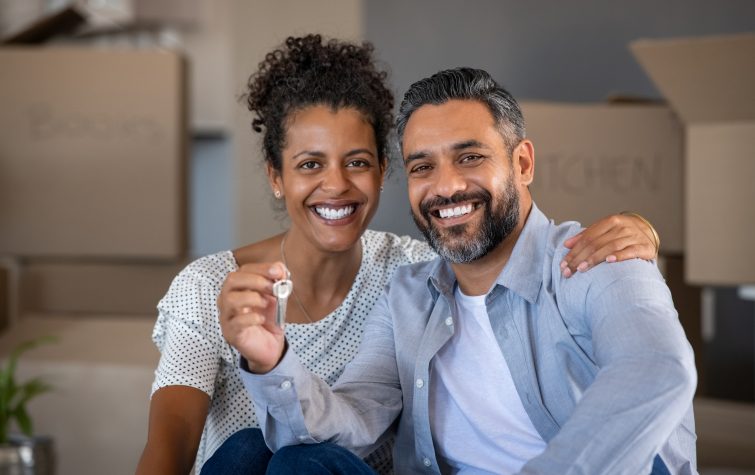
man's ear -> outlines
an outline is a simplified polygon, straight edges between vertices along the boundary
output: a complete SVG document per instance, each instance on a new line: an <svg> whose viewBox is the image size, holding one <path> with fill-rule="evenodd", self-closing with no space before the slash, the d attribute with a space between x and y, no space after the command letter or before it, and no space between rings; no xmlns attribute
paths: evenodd
<svg viewBox="0 0 755 475"><path fill-rule="evenodd" d="M283 189L282 180L280 172L273 167L268 161L266 164L266 172L269 184L270 184L272 191L276 198L281 198L283 195Z"/></svg>
<svg viewBox="0 0 755 475"><path fill-rule="evenodd" d="M514 149L512 159L515 171L518 175L520 183L525 186L529 186L534 180L535 159L534 146L530 140L524 138Z"/></svg>

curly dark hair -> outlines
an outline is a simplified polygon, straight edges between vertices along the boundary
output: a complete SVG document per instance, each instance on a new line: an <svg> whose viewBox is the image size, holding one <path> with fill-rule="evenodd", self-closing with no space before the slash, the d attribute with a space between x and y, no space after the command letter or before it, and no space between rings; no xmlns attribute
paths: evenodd
<svg viewBox="0 0 755 475"><path fill-rule="evenodd" d="M255 115L252 121L253 130L264 133L263 147L266 161L276 170L281 171L281 151L285 145L286 121L291 114L308 106L320 104L335 108L352 107L362 112L373 127L380 160L384 165L388 152L388 136L393 120L393 94L385 83L387 72L378 70L373 59L373 45L367 42L357 45L333 39L324 42L322 36L312 34L302 37L288 37L282 46L267 54L255 73L249 78L245 97L248 107Z"/></svg>

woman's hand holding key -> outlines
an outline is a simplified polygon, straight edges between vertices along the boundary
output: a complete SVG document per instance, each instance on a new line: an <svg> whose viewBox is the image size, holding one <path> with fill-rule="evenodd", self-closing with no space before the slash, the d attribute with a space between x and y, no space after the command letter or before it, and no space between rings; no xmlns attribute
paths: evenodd
<svg viewBox="0 0 755 475"><path fill-rule="evenodd" d="M278 301L274 295L273 288L276 282L288 279L288 272L281 262L270 264L250 264L242 266L238 271L229 274L218 298L219 318L223 336L246 360L250 370L255 373L266 373L275 367L281 359L285 349L284 328L276 323L278 311Z"/></svg>

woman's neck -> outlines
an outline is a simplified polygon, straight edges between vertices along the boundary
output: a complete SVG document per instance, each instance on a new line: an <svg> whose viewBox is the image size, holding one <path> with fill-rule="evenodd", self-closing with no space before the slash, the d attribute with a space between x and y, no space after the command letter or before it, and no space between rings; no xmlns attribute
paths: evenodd
<svg viewBox="0 0 755 475"><path fill-rule="evenodd" d="M275 260L283 260L291 274L295 295L289 305L296 309L292 316L298 321L297 315L304 317L302 323L319 320L333 311L343 302L352 286L361 265L362 253L361 240L349 249L341 252L327 252L314 246L304 237L290 230L280 237L280 254Z"/></svg>

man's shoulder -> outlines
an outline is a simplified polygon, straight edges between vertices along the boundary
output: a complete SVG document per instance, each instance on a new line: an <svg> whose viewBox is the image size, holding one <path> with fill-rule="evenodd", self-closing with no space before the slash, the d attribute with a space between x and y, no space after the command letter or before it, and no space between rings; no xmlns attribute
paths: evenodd
<svg viewBox="0 0 755 475"><path fill-rule="evenodd" d="M440 257L436 257L428 261L418 262L399 266L393 276L390 282L402 285L408 285L412 287L421 286L426 286L427 281L439 266L444 265Z"/></svg>

